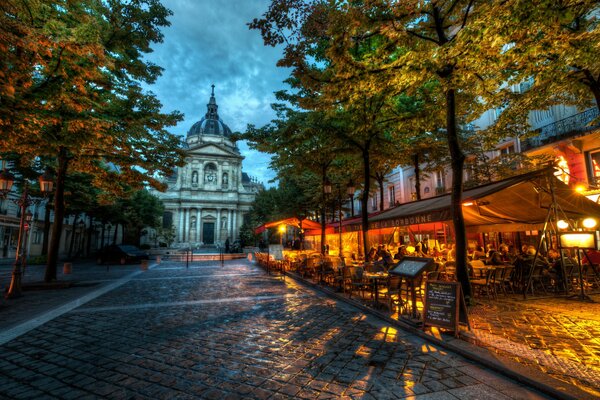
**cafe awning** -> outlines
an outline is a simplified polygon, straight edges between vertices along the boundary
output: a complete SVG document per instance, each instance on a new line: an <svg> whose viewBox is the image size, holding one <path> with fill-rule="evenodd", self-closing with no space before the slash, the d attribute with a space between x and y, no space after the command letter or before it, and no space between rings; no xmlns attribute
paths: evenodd
<svg viewBox="0 0 600 400"><path fill-rule="evenodd" d="M320 223L307 219L301 219L294 217L270 222L261 225L254 230L255 234L259 234L263 232L267 229L272 227L281 226L279 225L293 226L297 228L302 228L303 230L307 230L320 229L321 227Z"/></svg>
<svg viewBox="0 0 600 400"><path fill-rule="evenodd" d="M542 229L552 203L551 186L554 190L556 205L560 216L571 218L592 217L600 218L600 206L570 188L554 176L552 167L540 170L463 191L463 212L468 232L505 231L517 231ZM451 194L444 195L403 204L383 212L370 218L369 229L376 229L423 224L452 220Z"/></svg>

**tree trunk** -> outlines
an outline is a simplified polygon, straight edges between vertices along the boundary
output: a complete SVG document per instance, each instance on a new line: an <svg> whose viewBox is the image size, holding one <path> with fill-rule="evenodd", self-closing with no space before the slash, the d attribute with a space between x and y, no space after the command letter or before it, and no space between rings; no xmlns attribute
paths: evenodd
<svg viewBox="0 0 600 400"><path fill-rule="evenodd" d="M461 284L466 301L470 300L472 292L468 274L467 261L466 231L462 206L463 176L463 169L465 157L460 147L456 123L456 118L455 89L448 89L446 93L447 109L446 124L448 144L451 158L452 174L452 182L451 205L456 244L456 270L458 280Z"/></svg>
<svg viewBox="0 0 600 400"><path fill-rule="evenodd" d="M106 227L106 223L104 222L102 223L101 238L101 242L100 249L103 249L105 245L104 239L105 241Z"/></svg>
<svg viewBox="0 0 600 400"><path fill-rule="evenodd" d="M113 240L112 244L115 245L117 244L118 229L119 223L115 223L115 230L113 236Z"/></svg>
<svg viewBox="0 0 600 400"><path fill-rule="evenodd" d="M43 237L43 241L42 246L41 255L47 255L48 251L48 247L50 236L50 231L51 225L50 221L51 207L51 203L52 202L48 201L45 206L44 222Z"/></svg>
<svg viewBox="0 0 600 400"><path fill-rule="evenodd" d="M383 211L384 209L384 176L382 176L378 174L378 182L380 194L380 208L379 206L380 211Z"/></svg>
<svg viewBox="0 0 600 400"><path fill-rule="evenodd" d="M325 256L325 248L326 242L325 244L326 215L325 194L324 190L326 179L326 174L327 168L323 166L322 171L322 193L321 216L321 254Z"/></svg>
<svg viewBox="0 0 600 400"><path fill-rule="evenodd" d="M54 198L54 222L52 226L52 232L44 280L47 282L55 281L56 279L58 256L64 217L64 199L65 179L68 168L69 161L66 148L60 147L57 158L58 164L56 180L56 188Z"/></svg>
<svg viewBox="0 0 600 400"><path fill-rule="evenodd" d="M89 216L89 226L87 229L87 240L85 246L85 255L88 256L91 254L91 243L92 235L94 224L94 218L91 216Z"/></svg>
<svg viewBox="0 0 600 400"><path fill-rule="evenodd" d="M364 188L361 199L361 207L362 225L363 247L363 254L365 258L368 253L368 248L367 250L368 242L368 231L369 227L368 212L368 200L370 189L370 162L369 145L367 144L362 150L363 161L364 175Z"/></svg>
<svg viewBox="0 0 600 400"><path fill-rule="evenodd" d="M72 258L75 241L76 233L76 229L78 221L79 216L77 214L74 219L74 221L71 228L71 236L69 246L68 254L68 258L70 259Z"/></svg>
<svg viewBox="0 0 600 400"><path fill-rule="evenodd" d="M414 153L413 158L413 164L415 176L415 186L416 200L421 200L421 187L420 168L419 155Z"/></svg>
<svg viewBox="0 0 600 400"><path fill-rule="evenodd" d="M599 111L600 111L600 84L596 83L595 85L591 85L589 86L592 92L596 102L596 105Z"/></svg>

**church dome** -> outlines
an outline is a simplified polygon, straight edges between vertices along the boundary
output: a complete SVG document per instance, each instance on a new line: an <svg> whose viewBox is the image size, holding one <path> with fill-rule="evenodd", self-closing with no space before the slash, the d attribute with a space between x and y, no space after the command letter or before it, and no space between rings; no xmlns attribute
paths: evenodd
<svg viewBox="0 0 600 400"><path fill-rule="evenodd" d="M230 137L232 133L230 129L218 116L218 107L214 95L214 85L212 85L212 91L210 99L207 105L207 112L201 120L192 125L187 135L188 137L193 136L209 135Z"/></svg>

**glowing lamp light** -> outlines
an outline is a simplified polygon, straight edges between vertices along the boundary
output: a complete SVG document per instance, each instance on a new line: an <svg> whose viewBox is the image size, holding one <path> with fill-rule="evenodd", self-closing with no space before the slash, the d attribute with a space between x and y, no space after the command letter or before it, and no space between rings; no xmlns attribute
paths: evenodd
<svg viewBox="0 0 600 400"><path fill-rule="evenodd" d="M584 228L588 229L592 229L596 227L597 223L597 221L593 218L585 218L582 222Z"/></svg>
<svg viewBox="0 0 600 400"><path fill-rule="evenodd" d="M594 232L568 232L566 233L562 233L560 236L561 247L568 248L591 249L596 249L596 238Z"/></svg>
<svg viewBox="0 0 600 400"><path fill-rule="evenodd" d="M577 185L575 189L577 191L575 192L581 193L585 191L586 189L586 187L584 185L580 184L578 185Z"/></svg>
<svg viewBox="0 0 600 400"><path fill-rule="evenodd" d="M469 206L473 206L474 204L474 202L470 201L466 201L468 202L464 202L462 205L466 207Z"/></svg>
<svg viewBox="0 0 600 400"><path fill-rule="evenodd" d="M557 223L557 227L560 229L567 229L569 226L568 222L567 222L563 220L559 220Z"/></svg>
<svg viewBox="0 0 600 400"><path fill-rule="evenodd" d="M280 225L279 227L279 231L280 233L284 233L286 229L285 225Z"/></svg>

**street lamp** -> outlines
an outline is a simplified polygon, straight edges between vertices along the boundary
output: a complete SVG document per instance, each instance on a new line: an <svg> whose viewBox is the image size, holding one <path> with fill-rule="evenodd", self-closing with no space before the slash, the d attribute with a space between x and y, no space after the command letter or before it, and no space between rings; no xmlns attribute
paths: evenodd
<svg viewBox="0 0 600 400"><path fill-rule="evenodd" d="M5 296L8 299L21 296L21 283L22 271L26 263L26 253L23 248L26 241L24 237L32 219L32 214L26 210L30 205L39 203L43 199L34 199L29 194L29 189L27 180L25 179L21 196L17 199L10 199L20 208L20 218L18 239L15 260L13 267L11 282L8 291ZM14 181L14 176L5 169L0 174L0 197L7 198L8 194L12 188ZM52 191L53 185L52 177L49 172L45 172L39 179L40 189L45 196Z"/></svg>
<svg viewBox="0 0 600 400"><path fill-rule="evenodd" d="M354 215L354 201L355 187L353 181L350 179L347 185L347 195L349 196L351 205L351 213L350 217L353 217Z"/></svg>
<svg viewBox="0 0 600 400"><path fill-rule="evenodd" d="M286 230L286 229L285 225L281 225L279 226L280 240L280 244L283 248L283 236Z"/></svg>

